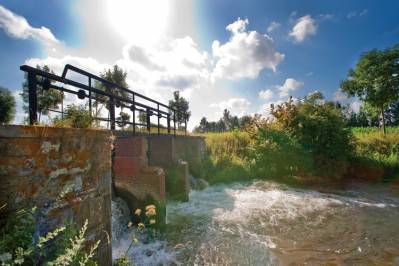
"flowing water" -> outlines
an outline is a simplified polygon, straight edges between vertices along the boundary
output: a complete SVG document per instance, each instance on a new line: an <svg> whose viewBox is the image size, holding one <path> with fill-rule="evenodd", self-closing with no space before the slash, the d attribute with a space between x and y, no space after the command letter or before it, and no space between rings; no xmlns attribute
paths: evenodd
<svg viewBox="0 0 399 266"><path fill-rule="evenodd" d="M386 188L366 186L353 187L349 189L321 193L313 190L297 189L266 181L260 181L249 184L238 184L209 187L201 191L191 191L190 201L185 203L172 203L167 205L167 231L162 240L134 246L129 254L136 265L352 265L399 265L399 201L397 191ZM113 243L113 254L115 259L126 249L130 242L131 232L124 230ZM119 217L113 226L113 231L117 230ZM114 209L118 209L121 204L115 204ZM127 227L121 222L121 226Z"/></svg>

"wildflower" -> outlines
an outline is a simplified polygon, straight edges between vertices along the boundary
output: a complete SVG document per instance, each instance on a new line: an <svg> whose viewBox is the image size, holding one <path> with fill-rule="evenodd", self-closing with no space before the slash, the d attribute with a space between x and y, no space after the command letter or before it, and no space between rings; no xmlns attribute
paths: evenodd
<svg viewBox="0 0 399 266"><path fill-rule="evenodd" d="M147 206L146 207L146 211L151 210L149 209L154 209L155 211L156 207L155 205L149 205Z"/></svg>
<svg viewBox="0 0 399 266"><path fill-rule="evenodd" d="M129 220L127 227L128 225L128 228L132 227L133 223L130 221Z"/></svg>
<svg viewBox="0 0 399 266"><path fill-rule="evenodd" d="M145 225L142 223L140 223L137 225L139 231L140 230L145 228Z"/></svg>
<svg viewBox="0 0 399 266"><path fill-rule="evenodd" d="M140 216L142 211L140 210L142 209L136 209L134 213L135 215Z"/></svg>
<svg viewBox="0 0 399 266"><path fill-rule="evenodd" d="M148 209L146 213L146 214L148 217L151 216L155 216L156 214L156 210L154 209Z"/></svg>
<svg viewBox="0 0 399 266"><path fill-rule="evenodd" d="M149 222L151 225L156 223L156 220L154 219L150 219Z"/></svg>

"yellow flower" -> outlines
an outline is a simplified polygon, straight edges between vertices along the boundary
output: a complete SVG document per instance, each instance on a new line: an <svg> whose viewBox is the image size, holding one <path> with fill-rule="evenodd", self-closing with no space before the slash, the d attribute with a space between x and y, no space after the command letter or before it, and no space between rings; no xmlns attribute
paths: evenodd
<svg viewBox="0 0 399 266"><path fill-rule="evenodd" d="M144 227L146 226L142 223L139 223L137 226L139 230L146 228Z"/></svg>
<svg viewBox="0 0 399 266"><path fill-rule="evenodd" d="M150 220L149 221L150 224L155 224L157 222L153 219L152 219Z"/></svg>
<svg viewBox="0 0 399 266"><path fill-rule="evenodd" d="M151 209L156 209L156 206L154 205L150 205L146 206L146 211L150 210Z"/></svg>
<svg viewBox="0 0 399 266"><path fill-rule="evenodd" d="M142 209L136 209L134 213L135 215L140 216L142 211L140 210Z"/></svg>
<svg viewBox="0 0 399 266"><path fill-rule="evenodd" d="M133 223L130 221L129 220L127 227L128 225L128 228L132 227Z"/></svg>
<svg viewBox="0 0 399 266"><path fill-rule="evenodd" d="M148 209L146 213L146 214L148 217L151 216L155 216L156 214L156 210L154 209Z"/></svg>

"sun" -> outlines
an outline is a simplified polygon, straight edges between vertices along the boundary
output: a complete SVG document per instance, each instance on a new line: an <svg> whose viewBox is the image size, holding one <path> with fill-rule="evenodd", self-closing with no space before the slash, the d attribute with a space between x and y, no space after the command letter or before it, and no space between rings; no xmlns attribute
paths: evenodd
<svg viewBox="0 0 399 266"><path fill-rule="evenodd" d="M156 43L164 33L168 24L169 8L169 0L107 0L107 15L110 23L121 36L130 42L144 45L148 45Z"/></svg>

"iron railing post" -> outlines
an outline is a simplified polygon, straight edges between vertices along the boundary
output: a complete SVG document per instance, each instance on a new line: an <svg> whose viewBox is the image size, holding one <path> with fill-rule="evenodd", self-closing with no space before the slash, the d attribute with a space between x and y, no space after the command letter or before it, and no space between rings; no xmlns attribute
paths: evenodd
<svg viewBox="0 0 399 266"><path fill-rule="evenodd" d="M168 112L167 119L167 131L169 135L170 133L170 115Z"/></svg>
<svg viewBox="0 0 399 266"><path fill-rule="evenodd" d="M28 74L28 87L29 107L29 119L30 125L33 125L37 123L37 81L36 76L34 73L30 72Z"/></svg>
<svg viewBox="0 0 399 266"><path fill-rule="evenodd" d="M133 93L132 97L133 105L132 103L132 108L133 110L132 109L133 117L133 133L134 135L136 130L135 117L135 96Z"/></svg>
<svg viewBox="0 0 399 266"><path fill-rule="evenodd" d="M92 93L90 89L89 91L89 108L90 116L92 116ZM91 77L89 77L88 80L88 85L91 89Z"/></svg>
<svg viewBox="0 0 399 266"><path fill-rule="evenodd" d="M110 128L111 130L115 130L115 107L114 98L112 97L110 97L109 102L109 108L110 124Z"/></svg>
<svg viewBox="0 0 399 266"><path fill-rule="evenodd" d="M174 124L174 135L176 135L176 113L177 112L173 111L173 116L174 116L173 120Z"/></svg>
<svg viewBox="0 0 399 266"><path fill-rule="evenodd" d="M150 116L151 116L149 108L146 108L146 120L147 130L149 134L151 131L151 126L150 122L151 124Z"/></svg>
<svg viewBox="0 0 399 266"><path fill-rule="evenodd" d="M159 104L157 104L157 118L158 126L157 124L158 136L160 133L160 114L159 110L160 112L159 108Z"/></svg>

